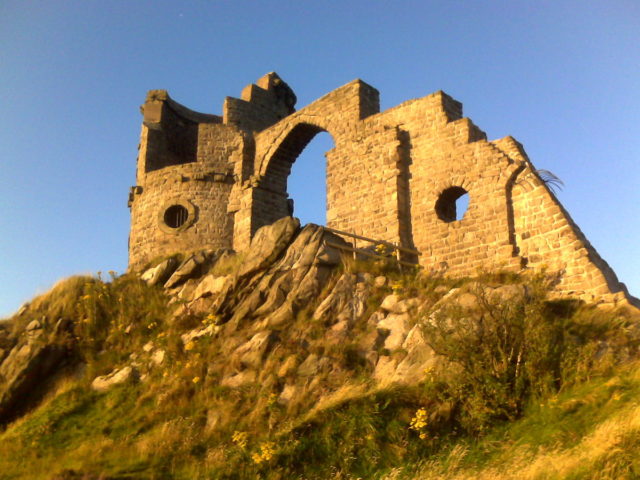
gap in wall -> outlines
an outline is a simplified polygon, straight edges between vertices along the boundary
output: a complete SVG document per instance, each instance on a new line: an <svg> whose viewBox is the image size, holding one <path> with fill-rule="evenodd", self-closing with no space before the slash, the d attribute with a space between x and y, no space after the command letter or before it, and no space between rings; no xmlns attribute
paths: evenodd
<svg viewBox="0 0 640 480"><path fill-rule="evenodd" d="M326 182L326 162L325 153L335 147L332 136L326 132L319 132L311 141L293 163L291 173L287 180L287 188L289 196L294 202L294 216L299 218L302 225L313 223L320 225L326 225L327 198Z"/></svg>

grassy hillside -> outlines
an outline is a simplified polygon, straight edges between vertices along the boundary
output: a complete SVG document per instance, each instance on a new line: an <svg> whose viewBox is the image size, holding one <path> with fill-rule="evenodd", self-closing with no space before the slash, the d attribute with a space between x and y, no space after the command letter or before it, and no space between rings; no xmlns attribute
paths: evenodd
<svg viewBox="0 0 640 480"><path fill-rule="evenodd" d="M351 478L508 479L615 479L640 478L640 366L637 359L637 315L629 311L604 311L568 300L549 300L545 276L487 275L453 282L420 274L399 274L372 263L336 268L320 295L296 313L293 321L277 332L277 339L253 381L223 386L224 373L236 359L229 354L238 335L253 338L256 321L236 326L232 335L213 313L180 309L183 303L132 275L108 278L73 277L61 283L1 327L7 340L23 334L27 325L38 319L45 333L41 340L68 348L67 361L46 383L46 394L5 423L0 435L0 479L228 479ZM416 384L382 384L373 380L371 368L360 347L377 329L368 321L392 292L401 298L415 298L420 305L411 315L440 359ZM364 311L357 319L347 340L331 342L328 326L311 315L346 270L358 274L386 275L384 286L364 281L369 291ZM91 388L92 380L125 365L134 365L137 375L103 392ZM311 355L331 359L331 369L318 368L303 384L296 376ZM472 315L462 301L442 302L454 286L475 302ZM487 293L505 285L525 294L498 299ZM184 334L208 327L213 333L184 342ZM389 352L378 346L381 356L401 358L408 353L401 348ZM283 402L283 385L297 385L294 395ZM66 319L70 327L60 334L60 319Z"/></svg>

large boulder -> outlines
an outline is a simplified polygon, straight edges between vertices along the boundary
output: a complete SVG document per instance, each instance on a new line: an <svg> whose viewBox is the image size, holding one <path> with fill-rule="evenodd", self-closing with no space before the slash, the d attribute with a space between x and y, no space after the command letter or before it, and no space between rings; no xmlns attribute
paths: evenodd
<svg viewBox="0 0 640 480"><path fill-rule="evenodd" d="M106 375L96 377L91 384L92 389L99 392L103 392L108 390L117 385L123 384L135 380L137 375L136 370L130 366L126 366L122 368L114 370L110 373Z"/></svg>
<svg viewBox="0 0 640 480"><path fill-rule="evenodd" d="M202 267L207 263L211 256L207 251L200 251L191 255L181 263L164 284L164 288L173 288L189 279L200 275Z"/></svg>
<svg viewBox="0 0 640 480"><path fill-rule="evenodd" d="M67 347L46 340L44 331L38 322L31 322L28 327L30 330L25 332L0 365L0 423L8 422L38 400L45 391L45 386L51 378L53 373L59 368L68 353Z"/></svg>
<svg viewBox="0 0 640 480"><path fill-rule="evenodd" d="M236 349L234 356L239 359L240 363L245 367L250 367L257 369L261 367L266 353L275 338L271 331L264 331L256 334L247 342Z"/></svg>
<svg viewBox="0 0 640 480"><path fill-rule="evenodd" d="M236 279L227 283L223 292L217 297L212 310L219 314L223 321L231 320L232 325L255 318L264 318L266 323L259 328L276 328L293 319L297 311L317 297L329 278L334 262L338 262L340 257L339 251L327 243L345 242L318 225L310 224L304 227L291 243L282 249L277 248L281 255L265 254L259 242L255 246L256 250L263 251L261 255L251 254L255 260L245 260ZM282 225L271 225L276 233L288 230L284 227L297 225L297 221L292 224L283 220ZM272 237L265 233L263 241L273 245ZM252 271L253 275L247 275L247 271ZM254 267L244 266L246 262ZM258 263L257 257L264 259ZM260 269L254 266L260 264ZM269 264L267 258L272 259Z"/></svg>
<svg viewBox="0 0 640 480"><path fill-rule="evenodd" d="M297 218L289 217L283 217L272 224L261 228L257 231L251 242L248 252L241 265L237 277L242 278L264 269L276 260L289 244L295 234L299 231L300 223Z"/></svg>
<svg viewBox="0 0 640 480"><path fill-rule="evenodd" d="M349 273L344 273L338 280L329 294L314 311L313 316L313 320L321 320L328 324L345 321L352 323L356 321L363 314L366 309L366 303L370 293L365 282L358 282L357 275Z"/></svg>
<svg viewBox="0 0 640 480"><path fill-rule="evenodd" d="M163 261L155 267L150 268L143 273L140 278L150 286L162 284L170 277L175 270L178 264L177 258L171 257Z"/></svg>
<svg viewBox="0 0 640 480"><path fill-rule="evenodd" d="M397 383L412 384L416 384L424 380L429 371L434 370L439 359L433 350L426 342L419 325L416 325L411 329L403 343L402 347L407 353L397 366L392 377L392 381Z"/></svg>
<svg viewBox="0 0 640 480"><path fill-rule="evenodd" d="M193 300L218 294L224 291L225 285L231 281L230 276L216 276L211 274L204 277L196 287L191 296Z"/></svg>
<svg viewBox="0 0 640 480"><path fill-rule="evenodd" d="M391 313L378 323L378 329L389 333L384 342L384 348L388 350L394 350L401 347L410 330L410 316L406 313Z"/></svg>

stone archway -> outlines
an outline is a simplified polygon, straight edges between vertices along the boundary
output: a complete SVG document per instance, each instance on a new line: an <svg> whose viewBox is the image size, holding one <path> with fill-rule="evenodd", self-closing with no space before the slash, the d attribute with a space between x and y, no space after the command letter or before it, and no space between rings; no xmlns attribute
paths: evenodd
<svg viewBox="0 0 640 480"><path fill-rule="evenodd" d="M294 163L312 140L322 132L328 133L336 146L335 135L331 134L328 130L315 124L304 122L296 124L289 129L284 138L262 161L257 178L259 178L254 197L255 214L259 214L256 218L256 229L260 226L270 224L283 217L293 213L288 190L288 180ZM330 158L330 152L326 152L327 158ZM326 177L320 180L326 183Z"/></svg>
<svg viewBox="0 0 640 480"><path fill-rule="evenodd" d="M234 232L234 249L239 250L248 246L251 238L257 229L290 214L287 199L287 180L294 162L313 138L321 132L326 132L332 137L335 147L327 153L327 177L340 177L340 169L344 169L344 160L350 153L346 147L354 138L363 119L379 111L378 92L360 80L356 80L336 90L269 127L255 134L255 150L252 168L253 174L236 194L238 209L235 213ZM328 213L331 206L332 188L337 188L335 180L327 181L327 197Z"/></svg>

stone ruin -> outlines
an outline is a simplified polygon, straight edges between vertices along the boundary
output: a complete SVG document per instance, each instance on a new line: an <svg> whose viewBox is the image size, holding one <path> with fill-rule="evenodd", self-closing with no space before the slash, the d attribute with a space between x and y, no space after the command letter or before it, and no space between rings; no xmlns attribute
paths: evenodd
<svg viewBox="0 0 640 480"><path fill-rule="evenodd" d="M130 192L131 226L129 249L129 269L139 269L153 258L177 252L223 248L245 251L257 229L293 213L286 185L293 163L316 134L328 131L336 146L326 153L327 227L388 242L418 253L415 260L427 270L454 276L474 275L480 270L545 270L559 273L558 294L609 304L635 302L608 264L599 256L533 166L520 143L510 136L492 142L470 119L462 116L462 104L441 91L379 112L379 91L359 79L340 87L296 112L296 97L290 87L273 71L242 90L241 98L226 97L222 116L194 112L174 101L165 90L150 90L142 107L143 121L135 185ZM469 204L463 218L456 214L458 197L468 194Z"/></svg>

